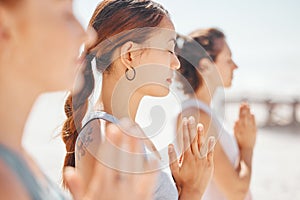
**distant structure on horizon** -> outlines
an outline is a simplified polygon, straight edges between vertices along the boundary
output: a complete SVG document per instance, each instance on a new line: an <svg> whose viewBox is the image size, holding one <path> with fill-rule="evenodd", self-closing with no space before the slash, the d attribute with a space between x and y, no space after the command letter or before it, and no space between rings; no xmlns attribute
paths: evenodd
<svg viewBox="0 0 300 200"><path fill-rule="evenodd" d="M252 106L258 105L262 107L267 117L265 118L264 122L260 124L260 128L279 127L284 127L295 128L300 131L300 98L291 97L289 98L280 98L282 99L276 98L266 97L262 98L254 97L248 97L242 96L244 97L234 97L226 99L223 103L223 105L230 106L230 105L239 104L242 102L248 102ZM281 113L285 113L284 115Z"/></svg>

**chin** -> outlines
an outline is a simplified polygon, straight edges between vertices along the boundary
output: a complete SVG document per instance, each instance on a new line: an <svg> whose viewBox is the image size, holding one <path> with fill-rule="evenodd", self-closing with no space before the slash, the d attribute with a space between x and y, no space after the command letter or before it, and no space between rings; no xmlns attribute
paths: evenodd
<svg viewBox="0 0 300 200"><path fill-rule="evenodd" d="M151 95L151 96L158 97L164 97L168 95L170 91L170 89L168 88L162 87L160 87L156 89Z"/></svg>
<svg viewBox="0 0 300 200"><path fill-rule="evenodd" d="M227 82L224 86L224 88L229 88L233 85L232 84L230 81L228 84Z"/></svg>

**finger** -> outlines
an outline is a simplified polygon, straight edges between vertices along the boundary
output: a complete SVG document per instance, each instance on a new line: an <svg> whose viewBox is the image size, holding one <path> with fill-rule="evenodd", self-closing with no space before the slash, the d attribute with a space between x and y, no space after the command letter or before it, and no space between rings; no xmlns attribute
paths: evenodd
<svg viewBox="0 0 300 200"><path fill-rule="evenodd" d="M145 151L141 142L139 139L130 137L128 141L129 142L130 152L132 152L133 153L129 153L130 158L129 160L125 160L123 161L131 164L131 166L130 170L133 170L130 172L137 173L144 173L144 167ZM134 131L134 130L135 129L131 130Z"/></svg>
<svg viewBox="0 0 300 200"><path fill-rule="evenodd" d="M216 141L214 136L210 136L208 142L208 150L209 152L214 151L214 146L215 148Z"/></svg>
<svg viewBox="0 0 300 200"><path fill-rule="evenodd" d="M119 127L113 124L110 124L106 130L106 135L107 139L104 144L104 145L100 146L99 152L101 150L100 154L102 154L105 159L102 161L106 164L114 169L120 170L120 167L122 167L122 163L125 162L121 159L125 157L121 155L125 150L125 148L128 152L128 149L124 142L125 138L128 138L121 130ZM118 173L116 170L112 170L112 175L113 173L116 177Z"/></svg>
<svg viewBox="0 0 300 200"><path fill-rule="evenodd" d="M239 121L238 120L235 124L234 129L234 133L237 138L240 134L241 122Z"/></svg>
<svg viewBox="0 0 300 200"><path fill-rule="evenodd" d="M243 104L242 104L240 108L239 117L241 119L242 119L247 115L248 111L247 106Z"/></svg>
<svg viewBox="0 0 300 200"><path fill-rule="evenodd" d="M234 131L238 130L239 126L239 121L236 121L234 125Z"/></svg>
<svg viewBox="0 0 300 200"><path fill-rule="evenodd" d="M176 182L177 179L178 181L179 173L179 164L178 162L176 153L173 145L171 143L168 147L169 162L169 166L173 176Z"/></svg>
<svg viewBox="0 0 300 200"><path fill-rule="evenodd" d="M255 126L256 122L255 117L252 113L251 115L251 120L252 124L254 124Z"/></svg>
<svg viewBox="0 0 300 200"><path fill-rule="evenodd" d="M210 165L213 165L213 161L214 149L216 143L215 136L214 138L213 136L209 138L208 143L208 147L209 151L207 157L208 160Z"/></svg>
<svg viewBox="0 0 300 200"><path fill-rule="evenodd" d="M194 155L199 155L198 152L199 154L198 147L198 139L197 134L198 136L197 129L195 121L195 119L192 115L191 117L189 117L188 123L188 127L190 140L191 146L191 150Z"/></svg>
<svg viewBox="0 0 300 200"><path fill-rule="evenodd" d="M200 152L204 142L203 143L204 137L204 128L202 124L200 122L197 126L197 137L198 143L197 141L198 148L198 152Z"/></svg>
<svg viewBox="0 0 300 200"><path fill-rule="evenodd" d="M190 145L190 141L188 127L188 122L187 118L184 118L182 123L183 127L182 130L183 128L183 141L184 145L183 154L187 153L191 153Z"/></svg>
<svg viewBox="0 0 300 200"><path fill-rule="evenodd" d="M152 173L140 174L135 174L136 179L134 183L134 187L137 194L137 198L135 199L143 199L148 200L153 199L153 195L155 192L155 186L157 181L157 177L158 173L156 172L150 172ZM145 189L140 189L142 188L147 188ZM128 183L127 186L128 188ZM125 181L124 183L126 183ZM128 194L128 191L127 192Z"/></svg>
<svg viewBox="0 0 300 200"><path fill-rule="evenodd" d="M246 107L250 108L249 107L249 103L247 101L243 101L241 105L241 106Z"/></svg>
<svg viewBox="0 0 300 200"><path fill-rule="evenodd" d="M184 156L184 154L180 154L182 155L179 157L179 166L181 166L183 162Z"/></svg>
<svg viewBox="0 0 300 200"><path fill-rule="evenodd" d="M66 185L66 186L69 190L72 195L74 200L79 200L83 199L84 195L85 195L83 187L83 181L75 171L76 170L72 167L66 167L64 170L63 175Z"/></svg>
<svg viewBox="0 0 300 200"><path fill-rule="evenodd" d="M153 152L156 157L161 160L162 159L160 154L159 152L152 141L151 141L142 129L137 123L133 123L130 128L130 130L127 130L127 134L142 141L143 141L144 145L152 152ZM138 153L143 153L144 149L143 147L142 152L135 152Z"/></svg>
<svg viewBox="0 0 300 200"><path fill-rule="evenodd" d="M144 166L143 164L146 173L156 171L153 169L158 169L159 165L159 161L154 159L149 158L145 156L144 157L144 162L143 160Z"/></svg>
<svg viewBox="0 0 300 200"><path fill-rule="evenodd" d="M118 169L119 169L124 172L130 172L128 173L135 172L136 172L137 168L138 167L140 168L140 166L137 166L139 164L139 160L137 156L134 155L137 155L133 153L133 151L138 148L134 146L136 145L133 141L133 139L127 136L123 139L122 144L121 143L122 148L118 156L117 157L119 161L118 164Z"/></svg>
<svg viewBox="0 0 300 200"><path fill-rule="evenodd" d="M212 151L208 153L207 156L207 160L209 164L210 168L212 166L214 166L214 151Z"/></svg>
<svg viewBox="0 0 300 200"><path fill-rule="evenodd" d="M178 148L179 152L183 153L184 152L183 137L183 129L182 120L179 127L178 126L177 134L177 138Z"/></svg>

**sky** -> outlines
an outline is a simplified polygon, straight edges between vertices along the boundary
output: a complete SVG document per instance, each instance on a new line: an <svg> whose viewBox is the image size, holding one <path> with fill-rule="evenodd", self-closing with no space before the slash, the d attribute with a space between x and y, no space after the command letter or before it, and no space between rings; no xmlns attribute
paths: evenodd
<svg viewBox="0 0 300 200"><path fill-rule="evenodd" d="M156 0L160 3L170 12L172 20L176 27L176 31L182 34L187 34L196 29L200 28L217 27L224 31L229 45L233 53L233 58L239 67L235 74L233 86L227 93L237 93L248 92L262 94L294 96L300 96L300 59L300 24L298 20L300 17L300 1L294 0L281 1L261 0L244 1L234 0L212 0L208 1L198 0ZM99 0L74 0L74 11L85 28L89 19Z"/></svg>

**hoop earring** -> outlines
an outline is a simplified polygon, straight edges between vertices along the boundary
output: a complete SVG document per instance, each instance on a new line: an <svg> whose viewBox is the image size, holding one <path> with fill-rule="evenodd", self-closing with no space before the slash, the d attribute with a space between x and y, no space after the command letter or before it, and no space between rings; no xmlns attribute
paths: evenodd
<svg viewBox="0 0 300 200"><path fill-rule="evenodd" d="M126 79L129 81L130 81L134 80L136 76L136 72L134 68L131 68L133 72L133 74L131 78L128 74L129 69L127 68L125 72Z"/></svg>

